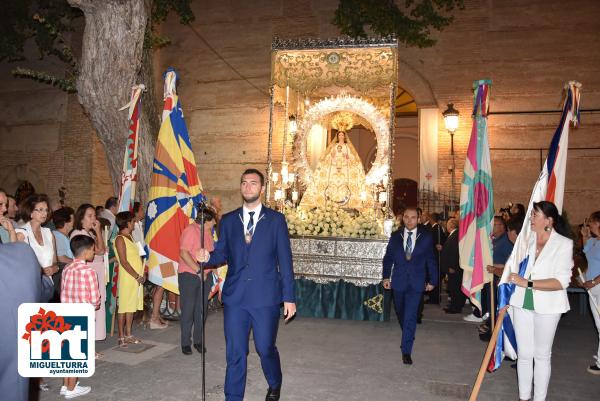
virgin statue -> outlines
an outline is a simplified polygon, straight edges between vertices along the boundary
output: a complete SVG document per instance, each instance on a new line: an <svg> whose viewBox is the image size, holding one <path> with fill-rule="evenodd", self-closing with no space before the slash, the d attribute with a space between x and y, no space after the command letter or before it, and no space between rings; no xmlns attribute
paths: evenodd
<svg viewBox="0 0 600 401"><path fill-rule="evenodd" d="M316 168L300 203L301 207L310 208L327 205L329 203L335 203L344 208L351 208L359 210L372 204L372 196L366 189L365 172L360 157L344 131L339 131L337 135L337 141L332 141L325 151Z"/></svg>

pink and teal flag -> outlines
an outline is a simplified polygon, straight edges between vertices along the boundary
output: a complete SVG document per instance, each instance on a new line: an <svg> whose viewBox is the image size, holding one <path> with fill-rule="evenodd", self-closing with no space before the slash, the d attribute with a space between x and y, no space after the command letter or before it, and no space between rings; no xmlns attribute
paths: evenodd
<svg viewBox="0 0 600 401"><path fill-rule="evenodd" d="M481 291L485 283L491 281L491 275L487 273L486 266L493 265L491 236L494 216L492 174L487 127L487 115L489 106L491 80L480 80L473 83L474 95L473 124L465 164L460 199L459 249L460 261L460 266L464 271L463 275L462 290L470 299L472 304L481 309Z"/></svg>
<svg viewBox="0 0 600 401"><path fill-rule="evenodd" d="M508 282L508 276L514 272L523 277L527 277L529 261L534 259L535 249L535 236L531 229L530 217L534 202L549 201L554 203L558 210L562 214L566 172L569 132L571 123L576 126L579 121L579 109L581 84L572 80L564 86L564 103L560 122L552 138L546 161L532 192L521 232L516 240L511 254L505 266L498 290L498 309L510 304L510 300L516 285ZM512 359L516 358L517 345L509 310L502 323L495 350L488 365L488 371L493 371L499 368L505 355Z"/></svg>

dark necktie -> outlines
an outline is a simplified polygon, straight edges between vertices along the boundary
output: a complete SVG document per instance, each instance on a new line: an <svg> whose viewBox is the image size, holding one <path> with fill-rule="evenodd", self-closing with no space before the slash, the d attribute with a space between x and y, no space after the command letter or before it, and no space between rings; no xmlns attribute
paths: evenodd
<svg viewBox="0 0 600 401"><path fill-rule="evenodd" d="M248 233L251 237L253 235L254 227L254 221L253 217L255 213L256 212L253 211L249 212L249 214L250 218L247 227L247 235Z"/></svg>
<svg viewBox="0 0 600 401"><path fill-rule="evenodd" d="M406 243L405 252L407 259L410 259L412 252L412 236L413 232L411 231L408 232L408 237Z"/></svg>

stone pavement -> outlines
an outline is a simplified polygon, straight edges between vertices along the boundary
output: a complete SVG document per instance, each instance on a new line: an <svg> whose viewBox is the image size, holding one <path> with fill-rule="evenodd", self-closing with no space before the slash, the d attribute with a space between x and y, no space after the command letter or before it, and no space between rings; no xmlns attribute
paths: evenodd
<svg viewBox="0 0 600 401"><path fill-rule="evenodd" d="M476 325L463 322L460 315L446 315L436 306L426 305L424 323L418 326L412 366L403 366L399 347L401 331L395 320L388 323L299 318L290 324L280 326L278 344L282 360L284 377L282 401L351 401L356 400L379 401L437 401L466 400L480 364L486 345L477 338ZM92 385L92 392L81 400L147 401L160 400L201 400L200 355L194 351L192 356L182 355L179 345L179 326L175 321L167 330L151 331L138 326L133 333L154 347L137 354L115 350L116 337L98 343L98 348L106 356L97 364L95 376L81 380L82 385ZM591 316L581 316L574 304L573 310L563 317L559 327L553 354L553 369L548 401L579 401L599 399L600 377L588 374L585 369L592 361L598 340ZM208 401L223 400L223 383L225 366L222 310L209 313L207 325L206 383ZM507 361L498 372L486 376L479 399L483 401L518 400L516 372ZM263 401L267 388L256 352L251 344L246 395L246 401ZM48 379L52 391L40 395L40 400L46 401L63 399L58 393L61 379Z"/></svg>

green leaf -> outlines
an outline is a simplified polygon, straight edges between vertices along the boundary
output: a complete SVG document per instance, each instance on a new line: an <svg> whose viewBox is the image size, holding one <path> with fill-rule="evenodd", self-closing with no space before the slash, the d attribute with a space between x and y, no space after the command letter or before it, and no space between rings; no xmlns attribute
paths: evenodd
<svg viewBox="0 0 600 401"><path fill-rule="evenodd" d="M392 0L340 0L331 22L340 29L341 33L356 38L369 36L374 34L384 36L395 35L399 41L409 46L430 47L436 43L435 39L431 38L431 28L440 31L453 21L452 10L464 8L463 0L405 0L403 10Z"/></svg>

